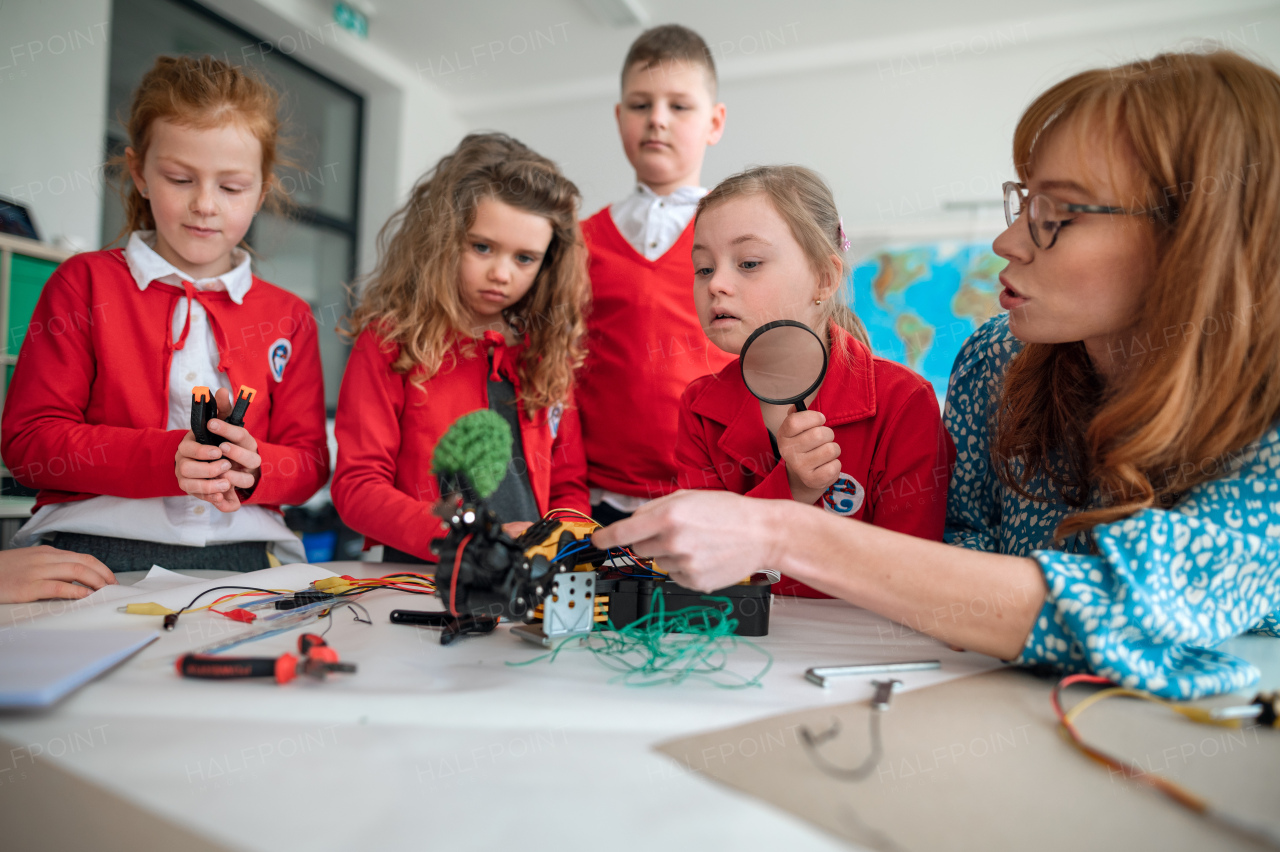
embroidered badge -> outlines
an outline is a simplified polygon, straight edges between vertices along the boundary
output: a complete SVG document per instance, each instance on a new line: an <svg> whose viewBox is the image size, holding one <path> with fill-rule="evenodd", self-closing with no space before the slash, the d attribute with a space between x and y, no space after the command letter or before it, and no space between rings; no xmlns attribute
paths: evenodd
<svg viewBox="0 0 1280 852"><path fill-rule="evenodd" d="M832 484L822 496L822 506L827 511L842 516L848 517L854 515L862 507L865 497L865 488L849 474L842 472L836 482Z"/></svg>
<svg viewBox="0 0 1280 852"><path fill-rule="evenodd" d="M548 423L553 440L557 437L563 413L563 404L557 403L550 408L548 415Z"/></svg>
<svg viewBox="0 0 1280 852"><path fill-rule="evenodd" d="M270 371L275 381L281 381L286 366L291 356L291 342L285 338L281 338L271 344L268 353Z"/></svg>

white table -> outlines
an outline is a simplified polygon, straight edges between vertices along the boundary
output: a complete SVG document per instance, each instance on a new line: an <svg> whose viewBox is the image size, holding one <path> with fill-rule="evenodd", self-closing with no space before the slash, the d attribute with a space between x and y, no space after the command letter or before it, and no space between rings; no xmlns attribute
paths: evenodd
<svg viewBox="0 0 1280 852"><path fill-rule="evenodd" d="M823 691L802 678L809 665L937 656L948 671L981 672L997 664L988 658L960 653L838 601L775 600L770 635L756 641L773 655L773 666L759 689L721 690L700 682L640 689L609 683L612 673L585 651L564 652L555 662L509 667L543 652L500 627L495 634L440 646L437 631L389 624L392 608L438 609L435 598L378 591L362 598L374 625L357 624L347 609L336 612L327 640L360 671L318 683L303 679L281 686L264 681L217 682L182 679L172 672L173 658L226 628L215 615L185 616L178 629L50 711L32 715L0 715L0 736L13 747L0 750L0 823L9 837L51 848L203 848L340 850L417 848L486 849L509 843L541 849L846 849L843 844L790 816L702 780L650 750L655 742L796 709L868 698L866 681ZM74 605L47 603L0 607L0 636L13 625L55 629L74 618ZM243 645L230 654L272 656L294 648L296 632ZM351 562L323 566L358 576L378 576L400 566ZM118 837L105 827L123 818L126 825L151 827ZM745 671L759 658L746 648L734 657ZM159 622L121 615L122 627ZM938 675L921 673L908 683L923 684Z"/></svg>

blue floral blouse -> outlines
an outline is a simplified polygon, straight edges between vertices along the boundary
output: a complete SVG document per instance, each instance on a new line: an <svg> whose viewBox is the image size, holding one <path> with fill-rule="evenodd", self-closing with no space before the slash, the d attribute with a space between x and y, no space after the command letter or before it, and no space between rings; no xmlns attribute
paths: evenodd
<svg viewBox="0 0 1280 852"><path fill-rule="evenodd" d="M1280 637L1280 433L1274 428L1259 440L1221 460L1223 476L1194 487L1171 509L1148 509L1055 544L1052 534L1069 509L1055 498L1048 504L1027 500L1001 483L991 464L989 418L1000 393L1007 364L1022 345L1008 330L1006 314L988 321L967 340L956 359L950 379L944 420L956 446L957 458L948 499L946 542L988 552L1034 557L1041 566L1047 585L1046 601L1015 664L1048 664L1068 672L1093 672L1123 685L1174 699L1189 699L1246 688L1259 680L1259 671L1245 661L1212 648L1218 643L1249 631Z"/></svg>

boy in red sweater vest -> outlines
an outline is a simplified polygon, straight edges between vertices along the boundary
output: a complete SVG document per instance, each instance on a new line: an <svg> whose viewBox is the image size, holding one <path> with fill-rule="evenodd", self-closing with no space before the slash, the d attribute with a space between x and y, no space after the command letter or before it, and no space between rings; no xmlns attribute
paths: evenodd
<svg viewBox="0 0 1280 852"><path fill-rule="evenodd" d="M733 359L709 344L699 323L693 301L692 220L698 201L708 192L699 185L706 147L717 143L724 129L725 107L716 101L717 78L711 54L701 36L683 27L670 24L645 31L631 46L622 70L622 98L615 111L623 147L637 177L634 191L621 201L599 211L581 225L588 248L593 304L588 320L588 357L579 379L578 399L594 515L604 524L626 516L647 501L677 489L677 467L674 452L681 395L691 380L718 371Z"/></svg>

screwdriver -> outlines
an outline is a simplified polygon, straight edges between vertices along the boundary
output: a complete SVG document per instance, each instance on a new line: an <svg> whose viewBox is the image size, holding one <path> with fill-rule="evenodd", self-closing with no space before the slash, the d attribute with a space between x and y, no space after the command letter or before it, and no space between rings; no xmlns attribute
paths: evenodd
<svg viewBox="0 0 1280 852"><path fill-rule="evenodd" d="M1256 724L1274 727L1280 727L1280 691L1265 693L1258 693L1250 704L1242 705L1211 710L1208 715L1214 721L1238 720L1253 719Z"/></svg>
<svg viewBox="0 0 1280 852"><path fill-rule="evenodd" d="M224 657L212 655L185 654L176 661L176 669L182 676L206 679L231 679L261 677L273 677L279 684L287 683L301 673L319 679L324 679L329 672L356 672L355 664L340 662L336 651L317 634L303 634L299 639L299 651L303 656L302 660L289 652L277 658L263 657Z"/></svg>
<svg viewBox="0 0 1280 852"><path fill-rule="evenodd" d="M329 672L356 672L356 666L350 663L332 662L309 657L301 660L291 653L286 653L277 658L223 657L212 655L185 654L177 660L176 669L182 676L205 679L232 679L262 677L271 677L281 684L291 681L300 673L323 680Z"/></svg>

